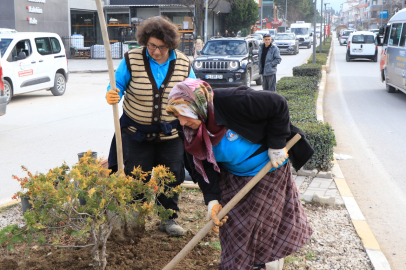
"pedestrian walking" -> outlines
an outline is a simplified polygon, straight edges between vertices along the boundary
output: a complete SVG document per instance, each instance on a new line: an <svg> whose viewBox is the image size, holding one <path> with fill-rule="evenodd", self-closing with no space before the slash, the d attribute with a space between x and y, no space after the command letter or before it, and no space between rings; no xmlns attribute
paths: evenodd
<svg viewBox="0 0 406 270"><path fill-rule="evenodd" d="M176 187L184 181L184 149L183 140L179 137L176 128L179 122L173 115L169 115L166 111L168 96L173 86L189 77L196 78L189 59L185 54L177 50L180 43L180 38L177 27L166 18L157 16L143 21L138 27L137 34L137 40L142 47L133 49L124 54L124 58L120 63L115 73L117 91L111 90L109 85L106 97L108 104L118 103L123 97L123 113L120 120L123 147L124 171L126 175L130 175L134 168L141 166L143 171L151 171L154 166L163 165L169 168L176 178L176 182L169 184L168 187ZM178 216L179 209L178 204L178 194L170 198L162 195L156 198L158 204L175 211L170 219L162 222L159 229L175 236L183 235L186 231L174 221ZM117 170L115 138L113 139L108 160L110 169Z"/></svg>
<svg viewBox="0 0 406 270"><path fill-rule="evenodd" d="M205 203L208 207L208 214L220 228L221 260L218 270L238 269L242 270L265 269L265 263L281 259L299 250L311 236L312 231L301 203L297 188L291 174L290 163L296 169L300 169L310 158L314 152L301 131L290 123L287 102L281 95L268 91L256 91L246 86L212 90L208 83L195 79L186 79L171 90L167 112L176 116L183 127L188 169L194 181L197 181L203 193ZM217 214L270 160L273 167L249 193L228 213L228 219L218 220ZM287 152L285 143L298 132L303 137Z"/></svg>
<svg viewBox="0 0 406 270"><path fill-rule="evenodd" d="M200 51L203 49L204 45L204 43L201 37L202 36L198 36L195 42L194 47L194 58L198 57L197 51L199 50Z"/></svg>
<svg viewBox="0 0 406 270"><path fill-rule="evenodd" d="M280 53L278 47L272 44L272 39L270 34L265 34L263 37L263 43L260 47L258 53L258 57L260 61L258 61L259 71L263 78L263 90L269 90L275 92L276 90L276 78L277 66L281 61Z"/></svg>

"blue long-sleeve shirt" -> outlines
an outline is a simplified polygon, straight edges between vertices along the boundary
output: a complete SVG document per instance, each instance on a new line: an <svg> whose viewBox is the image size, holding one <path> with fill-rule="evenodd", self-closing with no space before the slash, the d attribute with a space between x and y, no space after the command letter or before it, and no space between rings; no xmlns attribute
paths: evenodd
<svg viewBox="0 0 406 270"><path fill-rule="evenodd" d="M254 144L243 138L238 134L231 130L227 130L227 131L220 143L213 147L213 151L216 161L222 167L234 175L243 176L254 176L270 161L267 150L251 158L248 158L262 146L259 144ZM287 159L278 168L284 165L289 160ZM270 172L276 169L271 167Z"/></svg>
<svg viewBox="0 0 406 270"><path fill-rule="evenodd" d="M164 63L160 64L153 59L149 54L147 49L146 54L150 64L151 70L155 80L157 86L160 86L163 82L167 74L169 69L169 65L170 61L176 59L176 53L172 50L169 51L169 56L168 60ZM125 92L131 79L131 75L127 67L125 59L123 58L118 67L115 73L116 85L117 89L120 90L119 94L121 99ZM195 73L191 67L189 75L189 78L196 78ZM110 83L107 88L108 92L111 88Z"/></svg>

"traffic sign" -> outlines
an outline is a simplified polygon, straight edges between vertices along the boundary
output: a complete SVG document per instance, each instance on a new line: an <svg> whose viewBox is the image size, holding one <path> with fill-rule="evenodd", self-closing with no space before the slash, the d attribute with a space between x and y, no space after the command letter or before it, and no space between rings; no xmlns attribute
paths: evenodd
<svg viewBox="0 0 406 270"><path fill-rule="evenodd" d="M380 11L379 14L379 18L382 19L387 19L388 17L388 11L386 10L382 11Z"/></svg>

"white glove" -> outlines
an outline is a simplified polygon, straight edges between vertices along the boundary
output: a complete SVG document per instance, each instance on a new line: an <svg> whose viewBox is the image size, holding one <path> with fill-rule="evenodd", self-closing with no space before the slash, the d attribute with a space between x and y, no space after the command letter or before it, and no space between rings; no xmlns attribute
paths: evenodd
<svg viewBox="0 0 406 270"><path fill-rule="evenodd" d="M212 210L214 205L219 204L218 200L213 200L209 202L208 205L207 220L208 222L212 217Z"/></svg>
<svg viewBox="0 0 406 270"><path fill-rule="evenodd" d="M286 147L282 149L268 149L268 154L273 167L277 168L278 167L283 164L283 163L289 156L287 152Z"/></svg>
<svg viewBox="0 0 406 270"><path fill-rule="evenodd" d="M223 207L219 204L218 200L213 200L209 202L208 207L207 220L209 220L213 219L213 221L215 225L220 227L221 226L227 221L228 217L229 216L225 216L221 221L217 216L217 215L220 211L222 208ZM217 233L219 232L219 229L217 227L213 227L212 230Z"/></svg>

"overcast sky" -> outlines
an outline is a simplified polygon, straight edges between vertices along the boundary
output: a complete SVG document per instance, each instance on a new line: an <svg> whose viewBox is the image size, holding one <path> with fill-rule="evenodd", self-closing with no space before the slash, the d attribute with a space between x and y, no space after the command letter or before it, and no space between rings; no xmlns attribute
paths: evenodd
<svg viewBox="0 0 406 270"><path fill-rule="evenodd" d="M324 3L328 3L330 4L326 6L327 8L331 7L336 11L340 11L340 5L345 2L347 1L345 0L323 0L323 10L324 8ZM320 11L320 8L321 0L317 0L317 7Z"/></svg>

